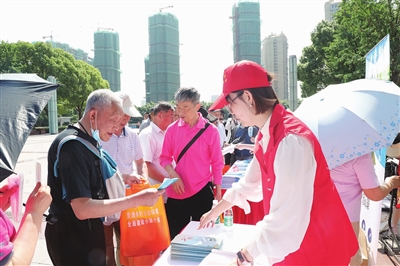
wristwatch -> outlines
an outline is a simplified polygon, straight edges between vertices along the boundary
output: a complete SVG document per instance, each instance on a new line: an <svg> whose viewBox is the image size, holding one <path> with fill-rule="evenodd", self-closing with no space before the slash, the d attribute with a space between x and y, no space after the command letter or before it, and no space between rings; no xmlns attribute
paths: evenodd
<svg viewBox="0 0 400 266"><path fill-rule="evenodd" d="M238 251L236 254L241 264L242 264L246 261L241 251Z"/></svg>

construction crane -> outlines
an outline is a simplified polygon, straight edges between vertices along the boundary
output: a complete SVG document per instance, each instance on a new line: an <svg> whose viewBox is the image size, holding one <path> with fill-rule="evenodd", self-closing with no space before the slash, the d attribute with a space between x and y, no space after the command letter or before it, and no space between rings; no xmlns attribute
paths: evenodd
<svg viewBox="0 0 400 266"><path fill-rule="evenodd" d="M51 31L51 35L47 36L43 36L42 39L50 39L52 42L53 40L52 32Z"/></svg>
<svg viewBox="0 0 400 266"><path fill-rule="evenodd" d="M159 8L159 12L162 12L164 9L173 8L173 5L169 5L171 6L167 6Z"/></svg>
<svg viewBox="0 0 400 266"><path fill-rule="evenodd" d="M106 30L113 31L115 30L111 28L107 28L99 27L97 28L98 32L100 30Z"/></svg>

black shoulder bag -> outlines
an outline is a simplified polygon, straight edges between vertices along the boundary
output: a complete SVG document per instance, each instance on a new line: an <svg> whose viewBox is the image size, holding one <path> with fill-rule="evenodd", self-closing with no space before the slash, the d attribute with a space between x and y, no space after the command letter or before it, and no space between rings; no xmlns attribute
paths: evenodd
<svg viewBox="0 0 400 266"><path fill-rule="evenodd" d="M184 148L180 153L176 162L176 164L179 162L181 158L186 152L190 147L200 136L208 127L211 124L207 122L204 128L199 131L193 138Z"/></svg>

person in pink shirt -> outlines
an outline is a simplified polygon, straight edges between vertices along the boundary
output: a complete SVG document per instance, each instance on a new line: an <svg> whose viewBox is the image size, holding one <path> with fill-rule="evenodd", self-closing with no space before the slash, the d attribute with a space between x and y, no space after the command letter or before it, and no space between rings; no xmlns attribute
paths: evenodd
<svg viewBox="0 0 400 266"><path fill-rule="evenodd" d="M214 198L213 183L216 187L216 193L215 198L220 201L221 197L222 169L224 165L223 158L220 146L220 139L218 130L215 125L210 124L200 136L188 149L178 161L179 155L185 147L201 129L205 128L208 122L198 111L200 107L200 95L195 88L190 87L188 88L179 88L175 95L176 109L180 118L169 126L166 131L161 154L159 159L161 166L165 168L170 178L180 178L174 184L166 189L166 194L168 198L166 205L166 212L168 220L170 233L172 239L192 220L198 222L203 214L211 209ZM176 167L171 166L174 160L176 163Z"/></svg>
<svg viewBox="0 0 400 266"><path fill-rule="evenodd" d="M23 217L17 233L13 224L4 212L10 207L10 196L16 192L17 187L15 186L9 189L7 185L0 187L0 265L30 265L34 254L42 221L42 216L49 206L51 202L52 198L50 194L50 187L44 184L37 183L30 195L27 201Z"/></svg>
<svg viewBox="0 0 400 266"><path fill-rule="evenodd" d="M393 188L397 188L400 187L400 176L395 176L387 177L384 184L381 185L375 173L374 166L371 154L365 154L341 165L335 168L331 169L331 177L335 184L347 213L352 224L354 232L358 237L360 224L359 226L361 207L361 203L362 191L370 200L377 201L381 200L389 194ZM351 265L360 265L362 257L360 249L351 259Z"/></svg>

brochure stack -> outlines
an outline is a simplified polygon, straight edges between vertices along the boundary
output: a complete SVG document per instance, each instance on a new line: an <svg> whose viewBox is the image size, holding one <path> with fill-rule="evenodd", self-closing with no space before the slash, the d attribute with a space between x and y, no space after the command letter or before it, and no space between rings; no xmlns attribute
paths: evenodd
<svg viewBox="0 0 400 266"><path fill-rule="evenodd" d="M171 259L176 260L184 260L200 262L214 249L221 249L223 241L223 239L219 237L199 236L194 235L190 235L178 234L171 242Z"/></svg>

